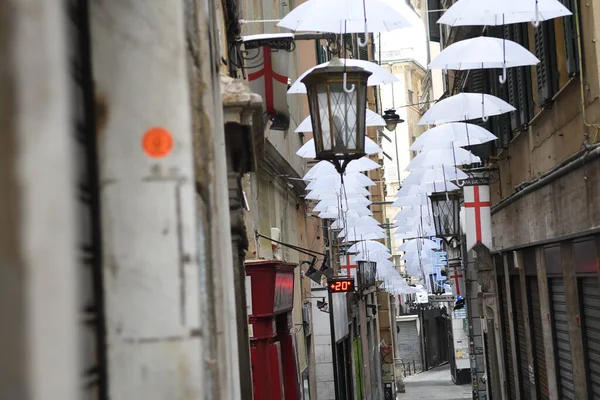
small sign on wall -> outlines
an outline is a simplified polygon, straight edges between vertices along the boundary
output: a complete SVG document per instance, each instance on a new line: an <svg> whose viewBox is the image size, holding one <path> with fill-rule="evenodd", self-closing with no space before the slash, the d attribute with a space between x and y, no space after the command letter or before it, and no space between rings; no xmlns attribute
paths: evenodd
<svg viewBox="0 0 600 400"><path fill-rule="evenodd" d="M247 308L247 315L251 315L253 314L252 293L252 281L251 276L246 276L245 279L246 302Z"/></svg>

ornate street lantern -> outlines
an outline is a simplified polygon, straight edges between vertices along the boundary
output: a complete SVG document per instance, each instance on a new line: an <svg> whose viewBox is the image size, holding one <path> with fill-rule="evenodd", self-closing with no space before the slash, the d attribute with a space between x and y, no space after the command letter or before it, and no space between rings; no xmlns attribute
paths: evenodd
<svg viewBox="0 0 600 400"><path fill-rule="evenodd" d="M443 192L433 193L429 196L432 204L433 217L437 237L448 239L460 236L460 199L461 195L459 190L453 192Z"/></svg>
<svg viewBox="0 0 600 400"><path fill-rule="evenodd" d="M384 115L382 117L386 123L386 129L389 131L394 131L399 123L403 123L404 122L397 113L395 109L389 109L384 111Z"/></svg>
<svg viewBox="0 0 600 400"><path fill-rule="evenodd" d="M326 68L316 68L301 81L306 85L317 159L329 161L334 164L339 173L343 173L348 163L365 155L366 112L367 102L367 80L372 73L361 68L357 67L344 66L341 62L333 59Z"/></svg>

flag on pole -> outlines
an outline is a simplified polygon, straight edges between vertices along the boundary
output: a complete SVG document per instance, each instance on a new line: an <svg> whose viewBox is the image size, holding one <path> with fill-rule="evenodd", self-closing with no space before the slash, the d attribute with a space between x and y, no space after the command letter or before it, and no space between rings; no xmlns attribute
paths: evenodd
<svg viewBox="0 0 600 400"><path fill-rule="evenodd" d="M356 277L356 273L357 265L356 260L355 262L356 255L345 254L347 255L340 255L340 267L339 278L352 278Z"/></svg>
<svg viewBox="0 0 600 400"><path fill-rule="evenodd" d="M489 186L485 185L480 185L476 186L464 186L464 201L466 226L467 250L471 250L477 243L481 243L489 249L492 249L491 212L491 207Z"/></svg>

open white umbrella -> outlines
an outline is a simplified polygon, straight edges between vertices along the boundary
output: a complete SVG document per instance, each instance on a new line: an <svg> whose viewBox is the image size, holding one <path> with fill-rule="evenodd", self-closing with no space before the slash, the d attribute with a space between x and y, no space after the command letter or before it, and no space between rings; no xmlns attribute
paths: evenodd
<svg viewBox="0 0 600 400"><path fill-rule="evenodd" d="M335 168L334 165L327 161L321 161L316 164L307 172L303 178L305 180L310 180L319 177L331 175L337 175L339 180L339 174ZM380 164L366 157L362 157L362 158L350 161L346 168L346 173L357 172L364 172L376 169L381 168Z"/></svg>
<svg viewBox="0 0 600 400"><path fill-rule="evenodd" d="M313 179L311 179L306 189L309 190L342 190L342 184L339 174L338 176L328 175ZM365 175L358 173L350 173L344 175L344 188L355 187L363 187L375 185L375 182Z"/></svg>
<svg viewBox="0 0 600 400"><path fill-rule="evenodd" d="M359 197L357 198L350 198L346 199L344 198L340 200L336 199L330 199L322 200L313 208L313 212L318 212L325 211L329 207L339 207L339 202L343 206L347 206L350 210L356 206L367 206L372 203L370 200L363 197Z"/></svg>
<svg viewBox="0 0 600 400"><path fill-rule="evenodd" d="M375 252L380 251L385 252L389 251L387 247L383 244L379 242L372 240L367 240L360 242L353 245L347 250L348 253L369 252Z"/></svg>
<svg viewBox="0 0 600 400"><path fill-rule="evenodd" d="M330 66L330 64L336 65L343 65L362 68L372 73L367 82L368 86L377 86L392 83L398 81L397 77L387 70L379 65L369 61L354 59L334 59L331 61L320 64L307 70L296 79L288 90L287 94L307 94L305 83L301 82L303 78L315 69ZM315 1L328 2L332 0L308 0L311 1ZM310 130L312 132L312 126Z"/></svg>
<svg viewBox="0 0 600 400"><path fill-rule="evenodd" d="M444 167L439 167L419 169L412 170L410 174L404 179L403 184L420 184L441 181L460 180L469 178L467 174L453 166L442 166Z"/></svg>
<svg viewBox="0 0 600 400"><path fill-rule="evenodd" d="M308 159L316 158L316 152L315 148L314 139L310 139L296 152L296 156L297 155L303 158L310 158ZM365 136L365 153L368 155L375 154L379 153L383 151L377 144L377 143Z"/></svg>
<svg viewBox="0 0 600 400"><path fill-rule="evenodd" d="M531 22L536 26L542 21L568 16L573 14L562 4L556 0L459 0L447 10L437 22L443 24L454 26L498 26L517 23Z"/></svg>
<svg viewBox="0 0 600 400"><path fill-rule="evenodd" d="M392 204L393 207L416 206L426 205L429 204L429 197L425 194L417 194L415 195L411 195L401 196L397 198Z"/></svg>
<svg viewBox="0 0 600 400"><path fill-rule="evenodd" d="M329 32L338 34L353 33L384 32L411 26L410 22L392 6L381 0L309 0L290 11L276 26L294 31L308 31Z"/></svg>
<svg viewBox="0 0 600 400"><path fill-rule="evenodd" d="M318 190L311 190L305 197L305 199L310 200L320 200L333 198L337 198L341 196L353 197L362 196L366 196L371 195L369 191L363 187L357 186L350 186L346 185L344 189L338 189L330 187L319 188Z"/></svg>
<svg viewBox="0 0 600 400"><path fill-rule="evenodd" d="M456 95L446 98L432 105L419 121L417 125L431 125L450 122L463 121L481 118L487 119L490 116L499 115L516 110L513 106L501 99L492 95L475 93L461 93Z"/></svg>
<svg viewBox="0 0 600 400"><path fill-rule="evenodd" d="M338 237L345 237L348 235L353 235L357 236L371 233L378 234L386 234L382 227L376 226L364 226L362 227L351 227L340 230L342 231L338 235Z"/></svg>
<svg viewBox="0 0 600 400"><path fill-rule="evenodd" d="M481 162L481 159L473 154L469 151L459 147L455 147L451 149L436 149L424 152L419 154L411 160L406 169L408 171L416 169L430 167L451 166L469 164Z"/></svg>
<svg viewBox="0 0 600 400"><path fill-rule="evenodd" d="M374 226L379 226L379 222L374 218L369 216L359 217L353 217L347 216L346 220L339 219L333 222L331 226L332 229L340 229L346 227L353 227Z"/></svg>
<svg viewBox="0 0 600 400"><path fill-rule="evenodd" d="M456 42L445 48L429 65L429 69L460 70L503 68L503 74L499 82L503 84L506 80L506 69L514 67L536 65L540 62L538 58L518 43L509 40L497 38L481 36Z"/></svg>
<svg viewBox="0 0 600 400"><path fill-rule="evenodd" d="M398 249L400 251L406 251L429 250L438 249L438 244L432 240L426 239L418 239L416 240L411 240L407 241L401 245Z"/></svg>
<svg viewBox="0 0 600 400"><path fill-rule="evenodd" d="M366 109L366 126L385 126L386 123L382 116L369 109ZM307 116L298 126L294 132L312 132L312 121L310 116ZM314 143L313 146L314 149Z"/></svg>
<svg viewBox="0 0 600 400"><path fill-rule="evenodd" d="M322 219L337 219L341 217L346 213L352 212L357 214L359 216L372 216L374 212L365 207L358 207L350 209L344 208L340 209L336 207L328 207L326 210L319 213L318 217Z"/></svg>
<svg viewBox="0 0 600 400"><path fill-rule="evenodd" d="M497 139L496 136L486 129L478 125L466 123L447 123L428 130L419 136L409 148L413 151L421 151L438 148L449 148L453 142L456 146L468 146L486 143Z"/></svg>
<svg viewBox="0 0 600 400"><path fill-rule="evenodd" d="M450 191L459 189L459 187L452 183L448 181L441 182L436 182L420 184L413 184L403 185L396 195L396 198L403 196L421 194L429 194L437 192Z"/></svg>
<svg viewBox="0 0 600 400"><path fill-rule="evenodd" d="M374 233L356 234L356 235L351 232L344 238L343 242L345 243L352 242L356 242L366 240L372 240L383 239L387 236L386 235L385 233Z"/></svg>

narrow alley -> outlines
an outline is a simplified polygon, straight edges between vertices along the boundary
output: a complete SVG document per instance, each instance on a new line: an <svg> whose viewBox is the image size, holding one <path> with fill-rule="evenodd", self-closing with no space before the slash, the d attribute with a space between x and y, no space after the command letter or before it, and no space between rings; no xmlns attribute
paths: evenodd
<svg viewBox="0 0 600 400"><path fill-rule="evenodd" d="M472 398L471 384L458 386L453 383L451 379L450 366L446 365L422 373L406 377L404 381L406 393L396 395L398 400L440 399L449 400L459 400Z"/></svg>

